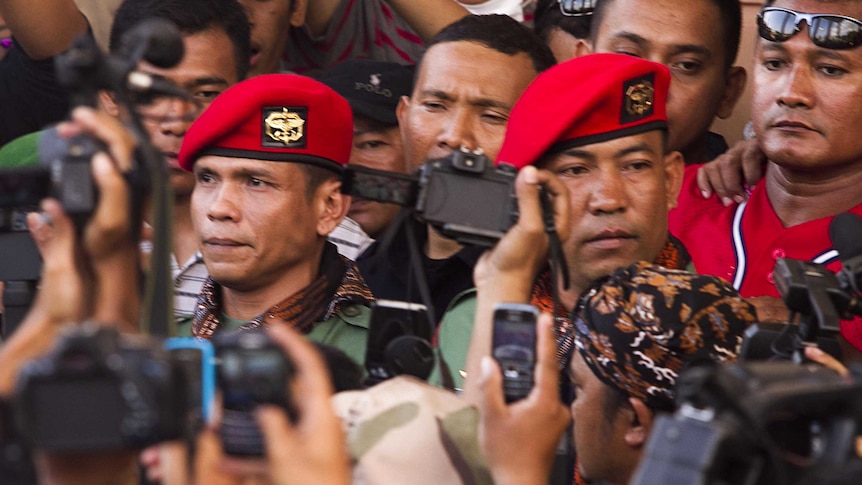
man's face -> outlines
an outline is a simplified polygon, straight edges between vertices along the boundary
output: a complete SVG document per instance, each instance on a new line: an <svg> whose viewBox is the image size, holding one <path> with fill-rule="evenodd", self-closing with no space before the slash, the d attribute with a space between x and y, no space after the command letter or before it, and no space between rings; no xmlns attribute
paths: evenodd
<svg viewBox="0 0 862 485"><path fill-rule="evenodd" d="M595 376L577 350L575 349L568 370L575 396L570 408L573 425L574 446L577 450L578 466L581 476L587 480L609 481L613 483L628 483L628 476L637 464L624 463L631 452L624 443L625 423L617 409L607 409L611 404L608 394L612 390Z"/></svg>
<svg viewBox="0 0 862 485"><path fill-rule="evenodd" d="M569 190L572 216L572 232L564 248L574 287L582 291L593 281L620 268L640 260L655 261L667 240L668 210L675 206L681 185L683 162L678 152L663 156L663 133L657 130L649 132L567 150L540 163L540 167L557 174Z"/></svg>
<svg viewBox="0 0 862 485"><path fill-rule="evenodd" d="M385 127L372 123L360 116L354 116L354 130L353 145L350 156L350 164L357 165L379 170L401 173L405 173L404 153L400 130L397 125ZM394 204L386 204L370 201L353 196L348 216L356 221L366 233L375 238L380 236L401 208Z"/></svg>
<svg viewBox="0 0 862 485"><path fill-rule="evenodd" d="M264 74L279 72L281 58L287 42L290 26L299 27L303 25L305 13L305 0L238 0L244 8L251 27L251 53L249 77Z"/></svg>
<svg viewBox="0 0 862 485"><path fill-rule="evenodd" d="M857 132L862 123L862 47L848 50L831 50L815 46L809 38L807 24L802 23L802 31L783 43L771 42L758 38L754 61L752 113L758 142L768 158L783 166L819 174L827 167L841 167L862 161L862 141ZM862 19L862 3L854 2L828 3L810 0L778 0L773 6L809 13L829 13Z"/></svg>
<svg viewBox="0 0 862 485"><path fill-rule="evenodd" d="M446 157L463 145L470 150L482 149L491 160L495 159L503 142L506 126L512 106L537 73L529 56L523 53L510 56L473 42L458 41L435 44L424 55L411 98L404 97L398 107L398 116L403 136L407 169L412 172L429 159Z"/></svg>
<svg viewBox="0 0 862 485"><path fill-rule="evenodd" d="M320 206L317 192L310 202L306 195L306 176L297 164L212 156L206 156L195 161L194 172L197 184L192 195L191 206L193 223L203 257L210 275L222 285L242 292L273 286L286 277L294 277L296 266L313 259L325 234L319 223Z"/></svg>
<svg viewBox="0 0 862 485"><path fill-rule="evenodd" d="M163 76L185 90L200 103L200 108L189 102L173 98L161 98L151 105L140 110L144 118L144 124L155 147L164 155L169 167L172 187L176 195L190 195L194 187L194 176L179 167L177 157L185 134L192 122L217 96L231 85L238 82L236 62L232 42L223 30L212 29L184 36L185 54L181 63L170 69L157 68L142 62L138 69L147 73Z"/></svg>
<svg viewBox="0 0 862 485"><path fill-rule="evenodd" d="M721 25L722 19L719 8L710 0L651 0L647 9L643 0L614 0L608 6L595 36L594 52L611 52L631 55L667 65L672 75L667 110L670 128L669 148L687 154L703 143L704 137L716 115L726 117L730 115L739 94L726 99L726 93L729 89ZM707 160L687 160L690 164Z"/></svg>

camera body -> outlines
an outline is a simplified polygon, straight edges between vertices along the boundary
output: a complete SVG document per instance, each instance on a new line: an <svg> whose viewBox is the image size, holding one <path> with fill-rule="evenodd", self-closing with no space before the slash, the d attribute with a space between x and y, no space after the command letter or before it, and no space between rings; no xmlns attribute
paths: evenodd
<svg viewBox="0 0 862 485"><path fill-rule="evenodd" d="M501 165L498 169L485 155L463 151L455 151L451 157L431 160L420 169L420 191L417 199L416 210L420 218L434 227L443 235L464 244L480 246L491 246L505 234L518 220L517 200L514 189L514 183L517 172L513 166Z"/></svg>
<svg viewBox="0 0 862 485"><path fill-rule="evenodd" d="M35 166L0 170L0 211L4 214L0 228L2 232L26 231L26 224L21 216L29 210L37 208L42 200L48 197L56 198L63 206L66 212L80 229L89 218L95 209L98 202L97 188L91 174L91 159L99 151L107 151L103 144L85 136L81 135L66 139L60 137L55 128L43 132L39 140L39 164Z"/></svg>
<svg viewBox="0 0 862 485"><path fill-rule="evenodd" d="M714 485L726 483L760 485L805 483L814 477L824 477L829 470L840 468L856 460L854 441L862 411L862 386L847 381L830 370L818 365L799 365L784 361L694 367L680 375L677 384L677 411L673 416L659 416L648 442L645 455L631 483L635 485Z"/></svg>
<svg viewBox="0 0 862 485"><path fill-rule="evenodd" d="M257 404L271 404L283 407L292 419L296 419L296 411L292 404L288 383L295 374L295 367L281 347L261 328L215 335L213 339L218 364L216 374L217 384L222 393L222 419L219 431L224 450L227 454L245 456L263 456L265 452L264 440L254 415Z"/></svg>
<svg viewBox="0 0 862 485"><path fill-rule="evenodd" d="M161 441L179 438L183 432L186 403L183 382L177 369L161 346L121 337L117 330L84 324L63 335L51 353L24 366L19 376L17 398L15 406L20 434L35 448L60 452L75 452L142 448Z"/></svg>
<svg viewBox="0 0 862 485"><path fill-rule="evenodd" d="M799 361L805 360L802 356L804 346L817 346L841 361L841 347L838 341L840 330L840 319L846 319L859 312L859 302L855 293L832 272L822 265L788 258L778 258L773 274L776 286L788 311L801 315L798 326L791 328L792 323L777 324L766 322L757 323L746 330L739 356L741 360L759 360L777 357Z"/></svg>
<svg viewBox="0 0 862 485"><path fill-rule="evenodd" d="M349 165L345 170L343 188L345 193L380 202L397 204L414 209L417 217L431 225L443 235L463 244L488 247L493 246L518 219L517 201L514 189L514 183L517 172L514 166L503 164L497 167L480 151L474 152L463 149L454 152L451 156L427 161L419 170L416 177Z"/></svg>

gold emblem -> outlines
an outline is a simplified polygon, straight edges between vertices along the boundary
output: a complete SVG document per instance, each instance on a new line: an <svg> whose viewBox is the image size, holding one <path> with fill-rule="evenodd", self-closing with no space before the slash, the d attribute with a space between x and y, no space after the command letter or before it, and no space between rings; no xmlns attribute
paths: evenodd
<svg viewBox="0 0 862 485"><path fill-rule="evenodd" d="M654 88L651 82L647 81L643 81L628 87L626 91L626 109L629 115L638 116L642 115L651 109L654 101Z"/></svg>
<svg viewBox="0 0 862 485"><path fill-rule="evenodd" d="M304 135L304 127L305 121L298 113L289 111L287 108L282 108L282 111L273 111L264 119L265 129L265 133L269 138L287 145L301 141Z"/></svg>

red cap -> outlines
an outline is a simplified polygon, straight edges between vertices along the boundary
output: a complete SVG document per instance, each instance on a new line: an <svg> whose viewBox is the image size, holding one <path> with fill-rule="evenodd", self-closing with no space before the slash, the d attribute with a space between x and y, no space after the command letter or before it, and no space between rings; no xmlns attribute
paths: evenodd
<svg viewBox="0 0 862 485"><path fill-rule="evenodd" d="M634 57L620 54L592 54L561 63L540 74L527 88L512 109L503 145L496 163L508 163L520 168L534 163L546 154L559 152L574 147L596 143L658 129L667 129L666 106L670 75L666 66Z"/></svg>
<svg viewBox="0 0 862 485"><path fill-rule="evenodd" d="M194 163L199 157L209 155L286 162L307 163L338 171L349 161L353 136L352 113L347 101L326 85L307 77L288 74L268 74L254 77L239 83L220 94L187 131L178 158L179 164L184 170L191 171Z"/></svg>

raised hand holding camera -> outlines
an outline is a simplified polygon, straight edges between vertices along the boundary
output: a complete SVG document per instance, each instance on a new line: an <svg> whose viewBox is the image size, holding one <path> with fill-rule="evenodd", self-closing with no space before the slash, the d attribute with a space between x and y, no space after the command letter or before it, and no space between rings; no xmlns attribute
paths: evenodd
<svg viewBox="0 0 862 485"><path fill-rule="evenodd" d="M323 357L311 343L296 331L281 325L274 325L259 333L265 334L266 346L271 346L292 363L293 371L289 380L281 380L282 394L290 397L290 404L286 401L276 402L272 399L255 404L251 411L263 439L259 446L265 450L265 462L250 456L231 456L224 452L217 430L210 428L203 431L198 441L198 452L195 459L194 483L201 485L216 483L230 483L249 478L260 479L264 477L274 485L349 485L350 481L350 464L344 432L330 400L335 391ZM274 378L266 378L266 388L273 391L277 385ZM264 357L266 364L258 369L258 373L270 368L273 359ZM235 386L232 392L240 390L242 386Z"/></svg>

